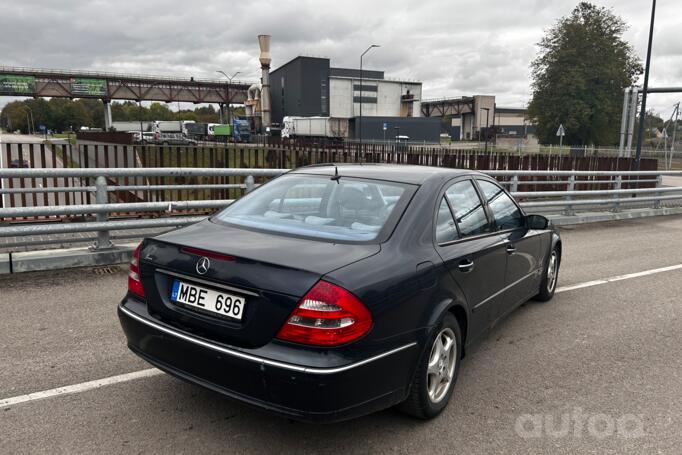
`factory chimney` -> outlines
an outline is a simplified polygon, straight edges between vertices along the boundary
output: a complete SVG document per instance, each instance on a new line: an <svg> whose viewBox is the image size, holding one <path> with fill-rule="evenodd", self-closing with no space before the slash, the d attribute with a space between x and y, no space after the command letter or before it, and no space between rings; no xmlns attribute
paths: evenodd
<svg viewBox="0 0 682 455"><path fill-rule="evenodd" d="M270 54L270 35L258 35L258 38L260 50L260 55L259 59L261 64L261 72L262 70L261 83L262 87L261 96L262 126L264 129L271 126L271 100L269 76L270 65L271 61Z"/></svg>

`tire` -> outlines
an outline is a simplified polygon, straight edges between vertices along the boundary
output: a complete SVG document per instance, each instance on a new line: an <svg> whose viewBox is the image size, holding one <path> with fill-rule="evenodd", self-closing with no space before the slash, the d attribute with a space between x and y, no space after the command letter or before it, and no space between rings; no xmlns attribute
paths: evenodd
<svg viewBox="0 0 682 455"><path fill-rule="evenodd" d="M459 371L462 350L461 341L461 330L455 317L450 313L446 313L431 335L417 366L407 399L396 407L401 411L416 418L427 420L433 418L440 414L447 405L452 395ZM448 350L445 357L436 356L437 363L431 368L436 371L429 374L429 363L433 363L436 344L440 338L443 347L443 341L450 338L454 348L454 352ZM451 376L446 385L442 382L445 377L439 376L438 372ZM452 359L452 365L448 360Z"/></svg>
<svg viewBox="0 0 682 455"><path fill-rule="evenodd" d="M547 302L553 298L557 285L561 258L558 250L555 245L548 256L543 272L543 277L540 284L539 293L535 296L535 300L542 302ZM554 269L550 275L550 268Z"/></svg>

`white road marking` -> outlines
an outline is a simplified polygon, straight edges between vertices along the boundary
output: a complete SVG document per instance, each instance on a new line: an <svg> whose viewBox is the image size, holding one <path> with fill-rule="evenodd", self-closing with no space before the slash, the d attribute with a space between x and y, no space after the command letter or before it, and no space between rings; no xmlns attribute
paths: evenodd
<svg viewBox="0 0 682 455"><path fill-rule="evenodd" d="M26 394L4 399L0 399L0 409L14 405L63 395L83 392L114 384L132 381L137 379L151 377L164 374L162 371L155 368L152 368L138 371L67 386ZM565 286L556 288L555 293L559 293L579 289L635 278L676 270L682 269L682 264L675 265L622 275Z"/></svg>
<svg viewBox="0 0 682 455"><path fill-rule="evenodd" d="M105 386L163 374L163 372L155 368L151 368L134 372L109 377L97 380L41 391L0 400L0 408L2 408L18 404L28 402L69 394L78 393L103 387Z"/></svg>
<svg viewBox="0 0 682 455"><path fill-rule="evenodd" d="M607 278L596 280L556 288L555 293L559 293L578 289L600 285L618 281L641 277L674 270L682 269L682 264L675 265L628 274L615 276Z"/></svg>

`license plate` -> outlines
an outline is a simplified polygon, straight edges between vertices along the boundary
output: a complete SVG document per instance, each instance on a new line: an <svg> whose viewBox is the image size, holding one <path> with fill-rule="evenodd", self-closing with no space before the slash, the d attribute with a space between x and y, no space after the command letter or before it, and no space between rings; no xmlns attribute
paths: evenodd
<svg viewBox="0 0 682 455"><path fill-rule="evenodd" d="M174 280L171 295L171 301L181 303L195 308L199 308L212 313L226 317L241 320L243 315L245 303L245 298L231 294L220 292L183 282L179 280Z"/></svg>

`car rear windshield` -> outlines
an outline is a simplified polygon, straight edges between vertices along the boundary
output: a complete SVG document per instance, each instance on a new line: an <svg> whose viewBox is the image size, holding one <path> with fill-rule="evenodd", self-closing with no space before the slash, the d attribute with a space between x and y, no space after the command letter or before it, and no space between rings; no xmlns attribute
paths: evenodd
<svg viewBox="0 0 682 455"><path fill-rule="evenodd" d="M375 180L344 177L334 180L327 176L296 174L288 174L273 180L235 202L227 208L215 215L212 219L235 225L277 233L331 240L364 242L376 240L382 232L391 230L414 191L413 185Z"/></svg>

